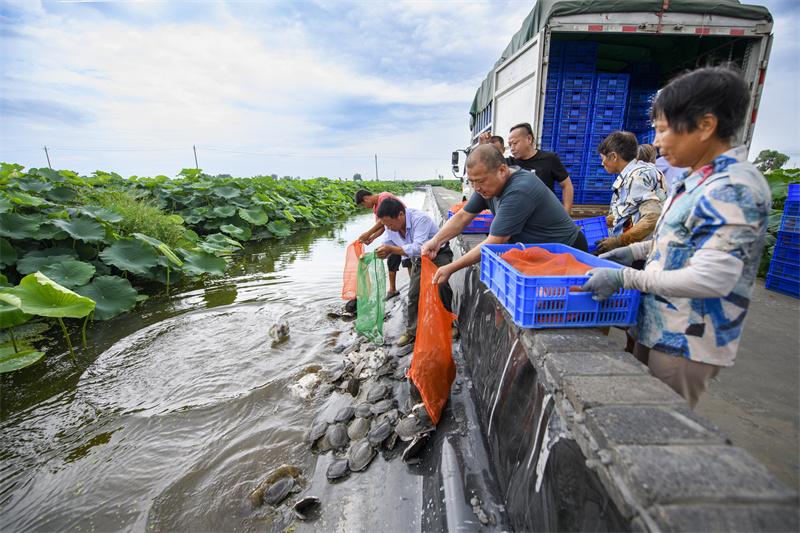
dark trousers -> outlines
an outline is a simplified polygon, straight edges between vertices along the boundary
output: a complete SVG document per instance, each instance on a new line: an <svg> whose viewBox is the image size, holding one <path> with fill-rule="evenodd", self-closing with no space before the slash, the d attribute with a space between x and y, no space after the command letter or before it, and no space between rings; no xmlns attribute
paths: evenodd
<svg viewBox="0 0 800 533"><path fill-rule="evenodd" d="M584 234L581 230L572 245L572 247L577 249L581 251L588 252L588 243Z"/></svg>
<svg viewBox="0 0 800 533"><path fill-rule="evenodd" d="M412 267L410 283L408 295L408 302L406 316L406 328L408 333L415 335L417 327L419 295L420 295L420 286L421 264L419 258L412 260ZM439 293L442 301L445 308L451 311L453 294L448 282L439 285ZM453 254L450 249L440 250L437 256L433 261L436 266L440 267L452 262Z"/></svg>

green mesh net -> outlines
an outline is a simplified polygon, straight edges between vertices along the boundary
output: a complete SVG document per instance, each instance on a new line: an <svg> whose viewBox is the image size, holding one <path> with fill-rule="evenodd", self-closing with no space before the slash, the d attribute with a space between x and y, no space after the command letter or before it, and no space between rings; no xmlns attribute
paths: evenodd
<svg viewBox="0 0 800 533"><path fill-rule="evenodd" d="M383 261L376 256L374 252L365 253L359 260L358 266L357 301L357 317L355 325L356 330L372 342L379 345L383 345L383 330L385 299L386 279Z"/></svg>

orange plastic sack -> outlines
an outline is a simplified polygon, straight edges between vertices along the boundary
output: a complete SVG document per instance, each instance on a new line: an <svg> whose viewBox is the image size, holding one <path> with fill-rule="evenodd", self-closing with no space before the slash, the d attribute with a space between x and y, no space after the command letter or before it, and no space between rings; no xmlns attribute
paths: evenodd
<svg viewBox="0 0 800 533"><path fill-rule="evenodd" d="M363 254L363 243L356 241L349 245L346 251L346 259L343 277L342 299L347 300L353 300L357 298L357 291L358 265L359 259Z"/></svg>
<svg viewBox="0 0 800 533"><path fill-rule="evenodd" d="M447 402L456 372L451 350L452 336L451 326L456 317L444 307L439 294L439 286L432 283L433 276L438 267L429 259L423 256L421 269L418 320L417 332L412 361L408 375L420 392L427 411L433 423L438 424L442 410Z"/></svg>
<svg viewBox="0 0 800 533"><path fill-rule="evenodd" d="M454 214L461 210L466 204L468 202L464 201L461 201L461 202L454 204L451 206L450 211ZM490 210L487 209L482 211L479 215L490 215L492 214Z"/></svg>
<svg viewBox="0 0 800 533"><path fill-rule="evenodd" d="M523 249L514 248L502 254L502 258L518 271L526 275L541 276L581 276L594 267L584 264L568 253L553 253L537 246Z"/></svg>

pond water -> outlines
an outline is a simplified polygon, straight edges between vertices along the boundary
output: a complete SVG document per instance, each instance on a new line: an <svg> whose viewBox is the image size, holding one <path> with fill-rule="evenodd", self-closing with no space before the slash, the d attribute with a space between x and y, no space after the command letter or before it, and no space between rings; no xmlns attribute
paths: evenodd
<svg viewBox="0 0 800 533"><path fill-rule="evenodd" d="M89 347L79 353L77 368L56 343L43 363L2 378L0 425L0 527L3 531L226 530L261 530L270 523L266 510L254 510L246 496L265 475L282 464L309 465L312 461L303 436L323 400L301 400L288 392L304 366L333 364L338 358L329 348L350 338L352 326L326 316L328 309L339 305L345 246L374 222L371 214L362 214L335 228L306 232L281 243L263 243L249 247L235 259L226 277L198 285L179 286L170 297L154 296L133 312L93 326L88 333ZM290 339L274 348L267 330L280 319L289 320ZM417 191L403 197L408 206L421 208L426 194ZM407 275L401 271L398 282L404 283Z"/></svg>

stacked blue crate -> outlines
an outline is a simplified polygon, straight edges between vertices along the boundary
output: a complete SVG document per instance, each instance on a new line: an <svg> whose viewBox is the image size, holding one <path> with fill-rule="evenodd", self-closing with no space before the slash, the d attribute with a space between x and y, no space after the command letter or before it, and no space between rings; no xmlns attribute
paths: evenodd
<svg viewBox="0 0 800 533"><path fill-rule="evenodd" d="M559 109L556 128L555 149L568 172L576 192L582 188L583 171L586 158L586 142L589 132L592 107L592 99L595 74L595 64L597 52L597 44L584 42L568 42L563 44L562 59L562 75L559 94Z"/></svg>
<svg viewBox="0 0 800 533"><path fill-rule="evenodd" d="M792 296L800 299L800 184L790 184L787 198L784 205L784 210L778 235L766 280L766 287L771 290Z"/></svg>
<svg viewBox="0 0 800 533"><path fill-rule="evenodd" d="M655 137L655 131L652 129L647 130L647 131L637 134L637 142L640 144L653 144Z"/></svg>
<svg viewBox="0 0 800 533"><path fill-rule="evenodd" d="M583 188L580 194L579 204L608 204L611 199L611 186L615 178L604 170L599 156L596 150L603 139L611 133L623 129L630 76L626 74L597 73L594 89L593 106L591 118L591 128L587 144L587 154L585 162Z"/></svg>
<svg viewBox="0 0 800 533"><path fill-rule="evenodd" d="M562 72L562 57L563 47L561 42L557 41L551 41L551 43L548 66L548 76L546 84L545 102L543 124L539 145L542 150L549 151L555 151L557 138L556 125L558 119L560 103L559 95L561 86Z"/></svg>
<svg viewBox="0 0 800 533"><path fill-rule="evenodd" d="M652 129L652 125L650 117L650 110L658 89L660 78L660 68L658 64L653 62L635 63L631 66L631 80L625 124L625 129L634 133L639 134Z"/></svg>

